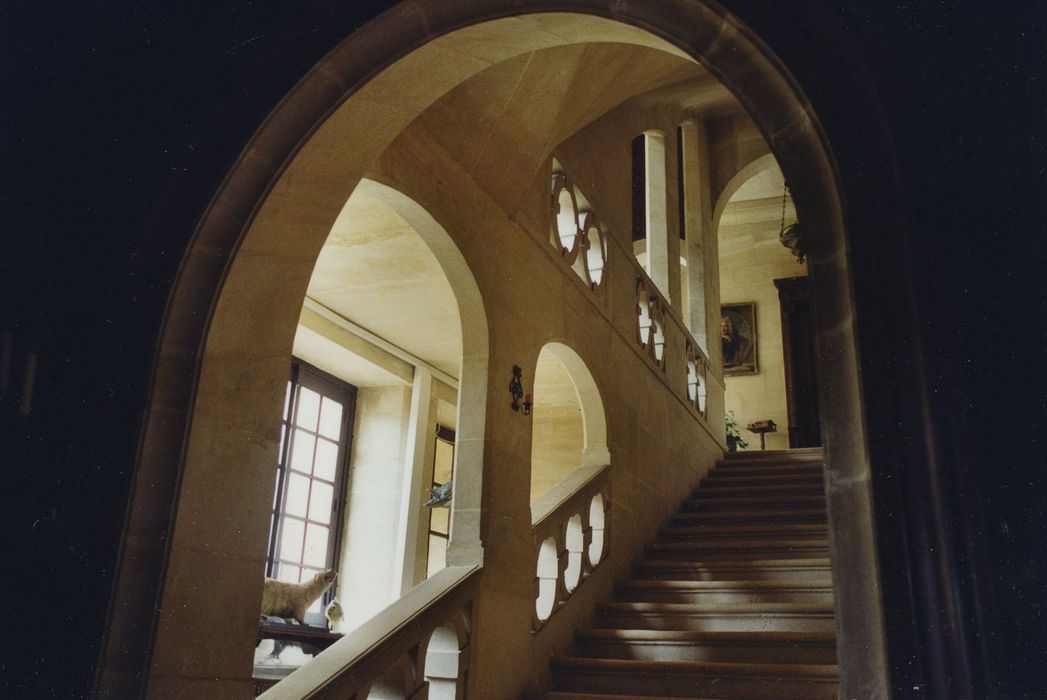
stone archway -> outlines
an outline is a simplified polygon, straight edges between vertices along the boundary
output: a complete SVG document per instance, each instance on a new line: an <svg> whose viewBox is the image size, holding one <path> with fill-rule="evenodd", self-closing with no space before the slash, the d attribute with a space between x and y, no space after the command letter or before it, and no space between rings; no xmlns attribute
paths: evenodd
<svg viewBox="0 0 1047 700"><path fill-rule="evenodd" d="M596 382L582 358L569 346L560 342L548 342L539 352L535 373L534 414L532 432L531 463L532 474L531 499L532 505L571 473L580 468L602 466L610 463L607 435L607 421L602 399ZM536 478L542 482L542 486L536 489ZM535 474L536 470L545 472L544 477Z"/></svg>
<svg viewBox="0 0 1047 700"><path fill-rule="evenodd" d="M868 453L863 426L846 238L832 155L799 87L759 39L716 4L676 0L624 5L608 0L555 4L555 13L542 1L487 0L450 6L437 0L414 0L395 7L345 40L300 82L259 129L206 211L186 255L165 319L122 552L111 625L100 672L103 689L146 687L157 695L189 678L210 694L234 695L248 688L245 647L254 639L256 585L243 583L257 574L270 488L261 476L274 458L276 414L294 327L312 267L333 218L381 151L427 105L472 74L519 51L595 40L643 45L702 62L732 90L764 134L790 182L798 206L808 224L812 283L815 293L823 397L831 396L834 412L826 430L829 498L843 693L866 697L882 695L886 676L870 494ZM219 610L228 621L228 647L215 655L194 643L210 633ZM478 382L474 399L484 403L490 391ZM480 483L473 494L457 494L480 506ZM479 517L474 548L463 558L479 557ZM462 435L482 449L483 435ZM209 572L207 587L201 586L199 571ZM466 349L466 363L483 357Z"/></svg>

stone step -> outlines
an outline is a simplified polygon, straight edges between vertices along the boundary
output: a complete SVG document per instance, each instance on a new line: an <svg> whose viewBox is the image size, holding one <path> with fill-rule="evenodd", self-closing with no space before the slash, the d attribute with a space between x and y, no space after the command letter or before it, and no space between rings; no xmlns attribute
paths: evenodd
<svg viewBox="0 0 1047 700"><path fill-rule="evenodd" d="M824 496L820 494L815 496L788 495L776 496L720 496L712 498L688 498L683 502L682 510L686 512L703 511L752 510L772 512L776 515L782 510L810 509L817 508L824 511L826 506Z"/></svg>
<svg viewBox="0 0 1047 700"><path fill-rule="evenodd" d="M767 462L776 464L824 463L824 454L821 448L802 448L800 449L778 450L756 450L728 453L717 463L726 464L737 464L759 462Z"/></svg>
<svg viewBox="0 0 1047 700"><path fill-rule="evenodd" d="M720 632L716 633L685 631L635 629L604 629L586 628L576 632L576 643L580 656L658 661L707 661L770 663L832 664L837 661L835 637L833 633L783 632Z"/></svg>
<svg viewBox="0 0 1047 700"><path fill-rule="evenodd" d="M829 664L770 664L703 662L675 662L610 659L595 659L555 656L550 661L556 691L609 692L635 697L700 697L745 698L749 700L781 700L785 698L803 698L807 700L835 700L838 692L837 666Z"/></svg>
<svg viewBox="0 0 1047 700"><path fill-rule="evenodd" d="M729 525L708 523L689 526L668 526L660 529L659 540L692 540L699 541L709 538L721 539L725 538L774 537L778 535L827 537L828 529L826 524L814 523L733 524Z"/></svg>
<svg viewBox="0 0 1047 700"><path fill-rule="evenodd" d="M645 548L647 558L666 560L699 561L746 561L756 559L781 558L823 558L829 555L828 541L784 540L778 541L767 541L761 544L755 542L743 547L731 541L717 547L715 543L696 544L689 542L655 542Z"/></svg>
<svg viewBox="0 0 1047 700"><path fill-rule="evenodd" d="M768 525L792 523L827 523L827 517L825 507L818 508L802 508L778 509L768 512L757 510L723 510L705 509L693 512L678 512L670 518L671 525L692 526L703 524L763 524Z"/></svg>
<svg viewBox="0 0 1047 700"><path fill-rule="evenodd" d="M545 700L636 700L637 696L633 695L625 695L598 693L574 692L563 692L554 691L548 692L544 695ZM643 696L645 700L727 700L725 699L706 697L699 698L692 696L679 696L672 698L668 698L664 696Z"/></svg>
<svg viewBox="0 0 1047 700"><path fill-rule="evenodd" d="M769 476L783 477L824 475L823 465L817 464L790 465L786 466L769 464L752 463L754 464L743 464L719 465L709 472L709 476L720 478L750 476Z"/></svg>
<svg viewBox="0 0 1047 700"><path fill-rule="evenodd" d="M824 476L820 471L816 472L792 474L781 474L775 473L750 475L714 469L707 474L700 482L703 487L715 487L750 484L754 485L799 484L824 484Z"/></svg>
<svg viewBox="0 0 1047 700"><path fill-rule="evenodd" d="M806 484L800 484L721 486L708 487L704 486L695 489L689 498L698 500L743 497L764 497L785 496L824 497L824 491L822 483Z"/></svg>
<svg viewBox="0 0 1047 700"><path fill-rule="evenodd" d="M805 581L786 580L740 581L648 580L636 579L615 585L616 598L620 601L686 603L705 605L723 604L732 605L751 603L814 603L832 606L833 594L831 580L822 578Z"/></svg>
<svg viewBox="0 0 1047 700"><path fill-rule="evenodd" d="M820 580L831 578L829 558L768 558L764 559L693 561L647 559L633 565L634 576L639 579L654 580L684 580L707 581L748 580Z"/></svg>
<svg viewBox="0 0 1047 700"><path fill-rule="evenodd" d="M835 629L832 605L810 603L754 603L738 605L703 605L675 603L613 602L597 604L597 627L633 629L749 632L762 631L832 633Z"/></svg>

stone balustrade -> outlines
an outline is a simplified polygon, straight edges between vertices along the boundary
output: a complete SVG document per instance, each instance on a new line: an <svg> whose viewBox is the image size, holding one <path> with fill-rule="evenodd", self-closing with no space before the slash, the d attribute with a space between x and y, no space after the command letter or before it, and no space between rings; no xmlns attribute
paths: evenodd
<svg viewBox="0 0 1047 700"><path fill-rule="evenodd" d="M535 605L533 620L533 631L537 632L545 623L570 597L607 555L609 550L610 472L609 465L594 467L584 467L577 470L532 506L535 516L532 531L536 556Z"/></svg>
<svg viewBox="0 0 1047 700"><path fill-rule="evenodd" d="M392 697L437 700L459 700L465 696L474 601L479 593L480 567L447 567L421 583L397 601L261 695L264 700L361 700Z"/></svg>

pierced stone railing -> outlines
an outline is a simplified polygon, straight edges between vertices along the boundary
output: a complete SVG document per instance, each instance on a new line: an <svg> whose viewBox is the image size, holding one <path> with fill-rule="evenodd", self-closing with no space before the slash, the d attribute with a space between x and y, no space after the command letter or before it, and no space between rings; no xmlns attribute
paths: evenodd
<svg viewBox="0 0 1047 700"><path fill-rule="evenodd" d="M639 352L650 360L652 371L658 373L685 405L691 407L695 416L713 434L722 432L717 420L710 420L708 409L709 397L713 396L713 406L721 408L724 383L719 369L711 367L709 359L680 317L678 310L672 307L630 250L606 229L586 197L555 158L552 163L548 241L554 255L561 259L565 268L570 268L594 294L593 299L609 319L621 319L619 304L629 303L626 296L605 293L609 287L623 288L622 276L630 276L635 282L635 336ZM711 383L719 385L714 390Z"/></svg>
<svg viewBox="0 0 1047 700"><path fill-rule="evenodd" d="M261 695L264 700L360 700L395 697L412 699L459 700L465 696L474 602L479 592L480 567L447 567L426 580L353 632L347 635Z"/></svg>
<svg viewBox="0 0 1047 700"><path fill-rule="evenodd" d="M664 373L666 368L665 349L665 321L667 304L658 292L653 283L647 276L642 274L637 277L637 338L641 346L647 354Z"/></svg>
<svg viewBox="0 0 1047 700"><path fill-rule="evenodd" d="M534 514L532 529L536 557L535 604L532 630L537 632L556 611L561 608L609 552L610 468L605 466L580 468L531 507Z"/></svg>
<svg viewBox="0 0 1047 700"><path fill-rule="evenodd" d="M707 417L709 361L701 349L693 340L689 338L686 348L687 370L687 382L688 400L703 418Z"/></svg>
<svg viewBox="0 0 1047 700"><path fill-rule="evenodd" d="M593 291L603 283L607 261L607 244L597 215L592 209L585 197L565 172L557 171L552 174L551 189L551 203L550 242L566 263Z"/></svg>

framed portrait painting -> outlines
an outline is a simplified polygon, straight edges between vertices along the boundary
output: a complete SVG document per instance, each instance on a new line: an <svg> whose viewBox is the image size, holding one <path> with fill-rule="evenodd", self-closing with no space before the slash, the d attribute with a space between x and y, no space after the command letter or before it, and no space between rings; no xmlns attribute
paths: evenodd
<svg viewBox="0 0 1047 700"><path fill-rule="evenodd" d="M753 375L758 373L757 354L757 331L754 302L727 304L721 306L721 335L724 376Z"/></svg>

